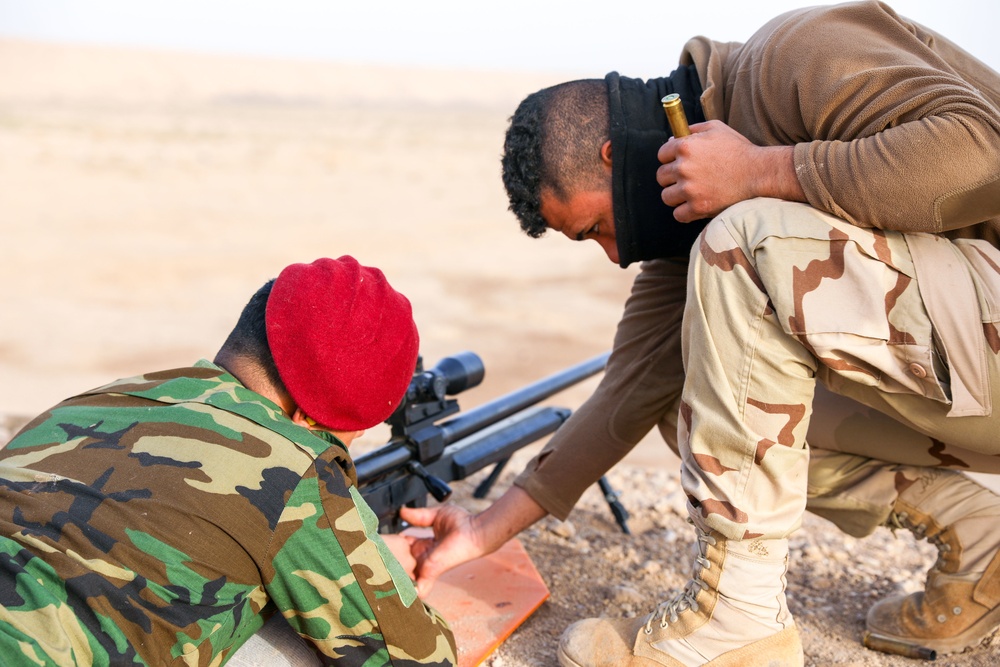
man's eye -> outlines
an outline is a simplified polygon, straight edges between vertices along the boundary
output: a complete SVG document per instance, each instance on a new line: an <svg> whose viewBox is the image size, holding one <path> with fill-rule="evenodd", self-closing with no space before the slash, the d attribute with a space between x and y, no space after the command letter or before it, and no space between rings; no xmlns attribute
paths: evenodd
<svg viewBox="0 0 1000 667"><path fill-rule="evenodd" d="M598 235L599 233L599 223L597 223L588 231L588 235Z"/></svg>

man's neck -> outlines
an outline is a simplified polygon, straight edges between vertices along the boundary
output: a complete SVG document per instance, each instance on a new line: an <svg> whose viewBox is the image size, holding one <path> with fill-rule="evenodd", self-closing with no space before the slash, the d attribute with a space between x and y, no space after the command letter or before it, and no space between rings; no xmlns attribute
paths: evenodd
<svg viewBox="0 0 1000 667"><path fill-rule="evenodd" d="M294 403L286 392L276 387L267 379L267 375L256 361L245 356L230 354L224 351L220 351L212 362L225 370L239 381L246 388L276 403L287 415L291 415L295 408Z"/></svg>

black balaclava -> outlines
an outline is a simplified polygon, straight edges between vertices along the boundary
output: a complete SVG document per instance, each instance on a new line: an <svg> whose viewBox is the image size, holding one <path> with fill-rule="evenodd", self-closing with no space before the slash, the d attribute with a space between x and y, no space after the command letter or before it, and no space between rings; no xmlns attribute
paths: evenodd
<svg viewBox="0 0 1000 667"><path fill-rule="evenodd" d="M660 99L670 93L679 93L689 122L693 124L705 121L700 102L702 88L694 66L682 66L666 77L646 80L623 77L614 71L605 76L609 97L613 207L620 267L624 268L633 262L665 257L687 257L697 236L707 224L707 220L685 223L675 222L672 208L661 201L661 188L656 180L657 152L672 134Z"/></svg>

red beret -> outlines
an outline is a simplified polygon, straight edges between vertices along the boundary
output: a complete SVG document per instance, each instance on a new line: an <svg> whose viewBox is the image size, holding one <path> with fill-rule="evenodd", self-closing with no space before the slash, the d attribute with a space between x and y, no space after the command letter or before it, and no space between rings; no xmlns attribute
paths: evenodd
<svg viewBox="0 0 1000 667"><path fill-rule="evenodd" d="M277 370L292 399L307 415L326 428L347 431L367 429L386 420L400 403L415 370L419 340L408 299L392 288L380 270L360 265L354 258L346 255L337 259L321 258L310 264L294 264L285 268L275 280L266 307L266 334Z"/></svg>

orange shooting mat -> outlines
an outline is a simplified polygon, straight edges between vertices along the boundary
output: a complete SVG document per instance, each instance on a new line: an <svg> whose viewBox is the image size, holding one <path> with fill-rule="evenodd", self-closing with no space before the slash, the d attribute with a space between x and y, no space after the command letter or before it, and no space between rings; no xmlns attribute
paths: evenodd
<svg viewBox="0 0 1000 667"><path fill-rule="evenodd" d="M473 667L478 665L491 653L549 597L549 591L520 542L516 539L512 539L494 553L456 567L442 575L423 599L443 615L454 632L458 650L458 667Z"/></svg>

